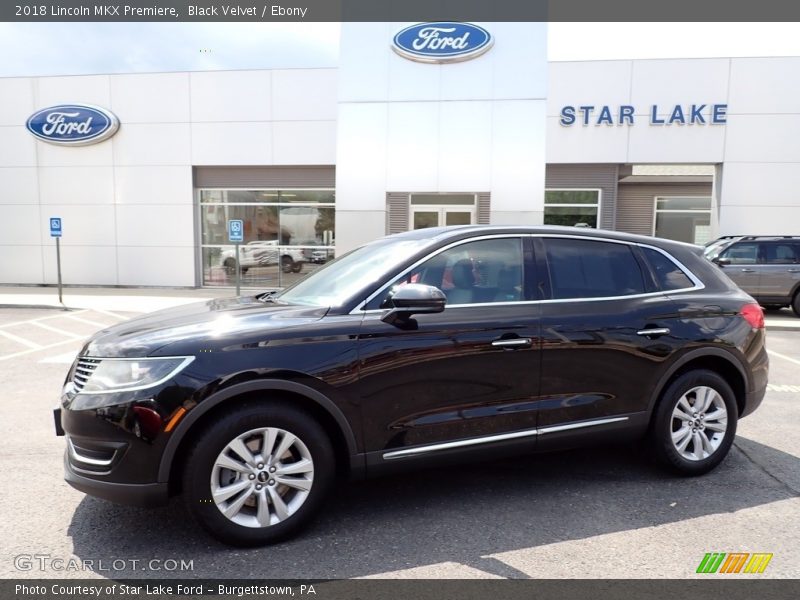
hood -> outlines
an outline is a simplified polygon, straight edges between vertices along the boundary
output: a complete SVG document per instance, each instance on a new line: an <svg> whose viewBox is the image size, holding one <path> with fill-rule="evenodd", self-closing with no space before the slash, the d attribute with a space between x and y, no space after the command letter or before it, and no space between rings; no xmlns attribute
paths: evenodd
<svg viewBox="0 0 800 600"><path fill-rule="evenodd" d="M238 344L245 343L252 337L262 340L271 333L292 329L320 319L328 312L327 308L286 305L259 301L255 295L199 302L147 314L104 329L94 335L80 352L80 356L141 358L146 356L193 354L200 351L227 346L234 341Z"/></svg>

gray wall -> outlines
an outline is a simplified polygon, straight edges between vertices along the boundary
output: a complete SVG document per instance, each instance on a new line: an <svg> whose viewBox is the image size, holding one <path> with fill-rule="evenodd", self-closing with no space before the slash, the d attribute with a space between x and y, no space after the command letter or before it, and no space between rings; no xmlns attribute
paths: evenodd
<svg viewBox="0 0 800 600"><path fill-rule="evenodd" d="M616 228L615 217L617 202L617 185L619 169L619 165L615 164L549 164L546 166L545 185L546 189L573 188L601 188L600 228L612 230Z"/></svg>
<svg viewBox="0 0 800 600"><path fill-rule="evenodd" d="M653 235L654 201L656 196L712 196L712 183L684 184L619 184L618 195L618 207L616 229L625 232L644 235Z"/></svg>

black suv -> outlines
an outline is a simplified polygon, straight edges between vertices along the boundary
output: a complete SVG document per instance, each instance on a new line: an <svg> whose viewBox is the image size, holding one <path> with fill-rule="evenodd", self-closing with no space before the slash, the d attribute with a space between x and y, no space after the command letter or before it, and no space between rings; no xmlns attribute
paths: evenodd
<svg viewBox="0 0 800 600"><path fill-rule="evenodd" d="M697 476L722 462L732 443L738 419L758 408L766 389L768 367L762 309L706 259L697 246L643 237L575 228L466 226L415 231L384 238L351 251L282 292L206 302L143 316L99 332L81 350L66 379L56 429L67 434L66 481L86 493L124 503L157 504L180 492L195 518L218 539L241 546L268 543L290 535L319 509L337 476L364 476L412 466L645 437L656 459L677 473Z"/></svg>
<svg viewBox="0 0 800 600"><path fill-rule="evenodd" d="M716 264L742 289L751 295L767 308L776 310L790 305L796 315L800 317L800 236L731 236L722 238L706 246L705 254L707 258Z"/></svg>

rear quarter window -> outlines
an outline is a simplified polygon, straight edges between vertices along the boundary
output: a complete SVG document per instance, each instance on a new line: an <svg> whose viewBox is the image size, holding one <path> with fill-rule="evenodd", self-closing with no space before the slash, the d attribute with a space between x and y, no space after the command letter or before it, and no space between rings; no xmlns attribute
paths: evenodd
<svg viewBox="0 0 800 600"><path fill-rule="evenodd" d="M652 248L642 247L642 251L650 266L657 283L662 291L666 291L692 288L694 284L685 272L666 256L660 252Z"/></svg>

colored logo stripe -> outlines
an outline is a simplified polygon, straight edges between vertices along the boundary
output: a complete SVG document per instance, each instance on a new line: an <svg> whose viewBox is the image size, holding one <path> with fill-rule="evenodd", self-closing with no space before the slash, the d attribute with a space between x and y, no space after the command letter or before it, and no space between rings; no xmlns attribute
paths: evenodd
<svg viewBox="0 0 800 600"><path fill-rule="evenodd" d="M721 553L713 552L711 553L706 553L697 568L696 573L712 574L717 572L725 574L737 574L742 572L752 574L759 573L763 573L773 557L773 553Z"/></svg>
<svg viewBox="0 0 800 600"><path fill-rule="evenodd" d="M766 568L773 557L773 553L759 553L751 555L751 558L744 570L745 573L763 573Z"/></svg>

